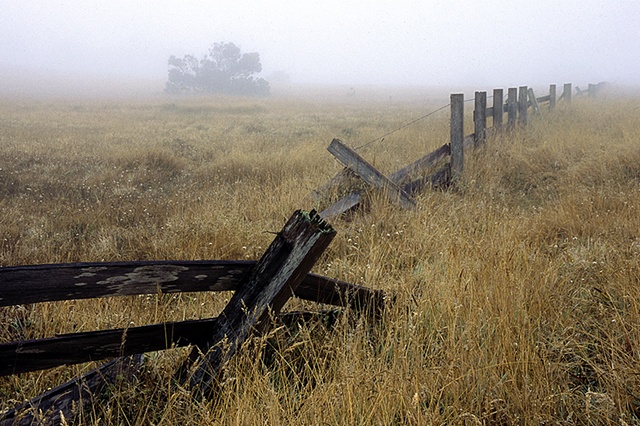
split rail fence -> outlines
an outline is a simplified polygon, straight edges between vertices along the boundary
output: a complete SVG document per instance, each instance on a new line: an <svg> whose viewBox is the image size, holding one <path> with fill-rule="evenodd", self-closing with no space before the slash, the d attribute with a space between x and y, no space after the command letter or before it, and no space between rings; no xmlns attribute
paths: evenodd
<svg viewBox="0 0 640 426"><path fill-rule="evenodd" d="M319 214L324 218L331 219L354 209L363 201L367 189L372 188L383 192L392 201L397 203L404 208L411 208L415 205L414 196L427 188L446 188L456 184L463 174L465 152L470 148L477 148L485 143L489 134L526 126L529 120L529 109L535 115L541 115L541 104L547 104L552 111L560 100L570 104L572 100L572 84L564 84L563 92L558 99L556 95L556 85L550 85L548 95L536 97L533 89L526 86L508 89L505 101L503 89L494 89L492 106L487 106L487 93L481 91L475 92L473 118L474 132L468 135L464 135L464 94L450 94L450 141L411 164L387 176L379 171L365 159L339 139L334 139L327 149L345 167L314 193L318 200L329 194L340 192L339 188L354 178L365 183L365 188L350 190ZM588 92L577 89L578 97L586 93L592 98L604 84L589 84ZM492 118L492 127L487 127L488 118ZM506 123L502 122L506 112L507 118Z"/></svg>
<svg viewBox="0 0 640 426"><path fill-rule="evenodd" d="M0 425L44 423L56 424L73 414L73 409L90 400L118 377L132 377L141 365L143 353L192 345L190 356L176 374L176 380L192 389L195 395L211 395L224 365L250 336L267 330L290 297L294 296L314 302L344 307L377 315L384 309L386 295L379 291L308 273L336 234L327 220L353 209L363 201L366 189L351 191L320 213L297 211L278 234L259 261L150 261L22 266L0 268L0 307L78 299L165 293L235 291L233 296L220 315L214 318L157 324L128 328L67 334L48 338L0 344L0 377L67 365L116 358L79 378L66 383L0 415ZM487 107L487 92L475 92L474 133L464 136L464 98L462 94L451 94L450 142L388 176L381 173L361 156L336 138L327 148L345 167L316 193L321 194L331 191L349 179L357 178L368 186L381 190L394 202L405 208L416 206L413 196L426 188L455 186L463 171L465 150L483 145L489 133L501 131L504 127L503 118L507 113L506 129L527 125L529 108L538 115L542 103L548 103L551 110L559 99L571 103L572 84L565 84L562 95L556 100L556 85L550 85L548 96L536 97L533 90L525 86L508 89L505 103L503 89L493 90L493 106ZM593 97L601 85L589 85L588 94ZM492 118L492 127L487 127L487 118Z"/></svg>
<svg viewBox="0 0 640 426"><path fill-rule="evenodd" d="M335 230L314 211L308 212L296 211L258 261L149 261L106 263L86 263L24 266L0 268L0 307L66 300L165 293L234 291L234 294L220 315L214 318L156 324L129 328L66 334L48 338L0 344L0 376L19 374L65 365L116 358L110 362L78 379L68 382L0 415L0 425L59 424L62 417L71 418L74 409L98 395L118 377L132 377L141 364L143 353L187 346L193 346L189 358L175 375L178 382L191 388L195 395L208 396L213 394L223 366L250 336L267 330L278 317L283 306L291 296L319 303L347 307L376 316L383 310L385 296L383 292L308 273L335 235Z"/></svg>

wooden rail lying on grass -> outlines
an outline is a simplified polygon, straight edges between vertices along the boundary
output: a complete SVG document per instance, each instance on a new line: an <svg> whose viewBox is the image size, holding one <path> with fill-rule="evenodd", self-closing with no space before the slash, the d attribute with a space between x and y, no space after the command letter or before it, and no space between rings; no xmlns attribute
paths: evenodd
<svg viewBox="0 0 640 426"><path fill-rule="evenodd" d="M397 202L404 208L410 208L416 205L413 196L427 187L445 188L455 184L462 177L464 164L464 152L470 147L478 148L483 145L490 133L500 132L503 128L503 115L507 113L507 129L514 129L516 125L525 126L528 122L528 110L531 106L534 115L541 115L540 104L548 102L550 110L556 107L556 85L550 85L548 96L536 97L533 89L526 86L508 89L508 96L505 104L503 89L494 89L493 94L493 106L487 107L487 92L475 92L473 117L474 133L464 136L464 94L452 94L450 101L451 114L450 123L450 142L444 145L411 164L386 177L351 148L338 139L333 139L327 150L346 166L315 193L318 200L325 193L329 193L353 177L359 178L369 186L383 191L391 201ZM349 192L319 214L326 219L333 218L353 209L362 202L365 190L359 189ZM567 103L571 102L571 84L564 84L564 92L559 99L564 99ZM450 160L436 171L431 169L448 156ZM590 93L595 93L595 85L590 85ZM487 127L488 118L492 119L492 127Z"/></svg>
<svg viewBox="0 0 640 426"><path fill-rule="evenodd" d="M234 295L218 317L199 320L172 322L120 329L67 334L49 338L0 344L0 375L9 375L44 369L62 365L120 357L85 376L58 387L0 416L0 424L30 424L38 419L40 409L49 423L61 415L72 416L72 406L88 400L116 377L124 361L131 373L133 364L122 356L192 345L191 355L176 375L198 395L210 395L224 364L255 331L263 331L271 325L270 316L277 316L283 305L293 295L316 302L341 306L377 314L383 309L385 296L382 292L308 273L335 235L333 228L314 211L308 213L297 211L278 234L259 261L157 261L44 265L0 268L0 306L78 299L146 294L235 290Z"/></svg>

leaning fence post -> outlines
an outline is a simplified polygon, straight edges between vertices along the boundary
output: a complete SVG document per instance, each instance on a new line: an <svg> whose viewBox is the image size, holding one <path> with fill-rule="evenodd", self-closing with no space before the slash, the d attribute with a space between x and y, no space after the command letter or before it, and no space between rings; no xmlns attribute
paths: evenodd
<svg viewBox="0 0 640 426"><path fill-rule="evenodd" d="M335 230L314 211L308 212L296 211L276 237L221 313L206 346L193 349L190 360L197 359L195 369L189 378L189 384L198 395L211 396L224 364L249 337L257 327L265 327L268 323L270 314L277 314L335 236ZM205 354L197 360L200 349Z"/></svg>
<svg viewBox="0 0 640 426"><path fill-rule="evenodd" d="M507 125L509 129L513 129L515 127L517 119L517 88L509 88L508 91L507 106L507 110L508 116Z"/></svg>
<svg viewBox="0 0 640 426"><path fill-rule="evenodd" d="M494 129L499 130L501 129L503 121L503 89L493 89L493 125Z"/></svg>
<svg viewBox="0 0 640 426"><path fill-rule="evenodd" d="M450 94L450 101L451 108L450 129L451 173L453 183L462 177L464 162L464 94Z"/></svg>
<svg viewBox="0 0 640 426"><path fill-rule="evenodd" d="M534 92L533 88L529 88L528 90L529 98L529 103L532 105L534 113L539 115L540 111L537 99Z"/></svg>
<svg viewBox="0 0 640 426"><path fill-rule="evenodd" d="M475 92L474 131L474 147L477 148L486 141L486 92Z"/></svg>
<svg viewBox="0 0 640 426"><path fill-rule="evenodd" d="M518 121L521 126L526 126L527 124L528 95L528 86L520 86L519 89L518 112L519 119Z"/></svg>
<svg viewBox="0 0 640 426"><path fill-rule="evenodd" d="M555 84L551 84L549 88L549 109L552 110L555 108L556 102L556 86Z"/></svg>

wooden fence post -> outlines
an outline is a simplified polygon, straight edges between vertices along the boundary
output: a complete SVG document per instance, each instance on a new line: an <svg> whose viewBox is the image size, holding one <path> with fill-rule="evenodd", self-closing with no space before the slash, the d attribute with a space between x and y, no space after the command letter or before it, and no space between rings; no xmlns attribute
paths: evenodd
<svg viewBox="0 0 640 426"><path fill-rule="evenodd" d="M565 83L564 86L563 96L565 100L568 104L571 104L572 100L572 84L570 83Z"/></svg>
<svg viewBox="0 0 640 426"><path fill-rule="evenodd" d="M214 389L224 364L249 337L256 327L264 328L268 323L270 314L277 314L335 236L335 230L314 211L308 212L296 211L276 237L245 281L235 293L218 318L218 323L209 339L206 347L194 348L190 359L195 360L201 350L204 355L196 363L196 368L189 378L190 384L197 394L209 396Z"/></svg>
<svg viewBox="0 0 640 426"><path fill-rule="evenodd" d="M518 119L519 124L523 127L527 125L527 120L528 98L528 86L520 86L519 89L518 112L519 120Z"/></svg>
<svg viewBox="0 0 640 426"><path fill-rule="evenodd" d="M475 92L474 125L474 148L477 148L486 141L486 137L486 92Z"/></svg>
<svg viewBox="0 0 640 426"><path fill-rule="evenodd" d="M499 130L502 128L503 118L503 89L493 89L493 125L494 129Z"/></svg>
<svg viewBox="0 0 640 426"><path fill-rule="evenodd" d="M588 84L588 95L590 98L594 98L596 96L597 86L594 84L590 84L592 83Z"/></svg>
<svg viewBox="0 0 640 426"><path fill-rule="evenodd" d="M555 84L551 84L549 88L549 109L552 110L555 108L556 102L556 86Z"/></svg>
<svg viewBox="0 0 640 426"><path fill-rule="evenodd" d="M462 177L464 162L464 94L451 94L450 99L451 111L450 126L451 176L454 183Z"/></svg>
<svg viewBox="0 0 640 426"><path fill-rule="evenodd" d="M507 106L507 110L508 116L507 125L510 130L514 128L516 124L517 118L517 88L509 88L508 91Z"/></svg>

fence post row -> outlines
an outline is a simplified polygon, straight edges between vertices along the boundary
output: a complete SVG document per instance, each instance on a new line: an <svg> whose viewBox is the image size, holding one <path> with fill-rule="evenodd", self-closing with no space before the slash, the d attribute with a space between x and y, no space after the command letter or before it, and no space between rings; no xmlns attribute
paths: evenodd
<svg viewBox="0 0 640 426"><path fill-rule="evenodd" d="M426 186L437 187L446 187L462 176L464 164L464 149L471 145L477 147L485 141L488 133L487 124L487 115L493 118L493 131L499 131L503 126L503 114L507 112L507 129L513 130L518 122L522 127L528 123L528 107L531 106L536 114L540 114L539 103L549 101L550 109L556 108L556 85L550 85L550 94L539 98L536 97L533 89L526 86L508 89L507 102L504 103L504 89L493 89L493 106L488 109L486 92L475 92L475 107L473 113L474 133L464 136L464 100L462 94L450 94L451 117L450 122L450 142L387 177L376 169L363 158L341 141L334 139L327 149L346 167L319 190L315 192L316 200L320 200L320 194L329 192L333 188L338 188L350 177L358 177L372 187L386 190L387 195L394 201L399 201L403 207L413 207L413 201L410 197ZM363 199L365 189L352 191L321 212L322 217L328 218L337 216L355 208ZM450 156L450 162L430 175L426 174L428 168L434 165L445 156ZM424 172L417 180L413 177L420 172Z"/></svg>

